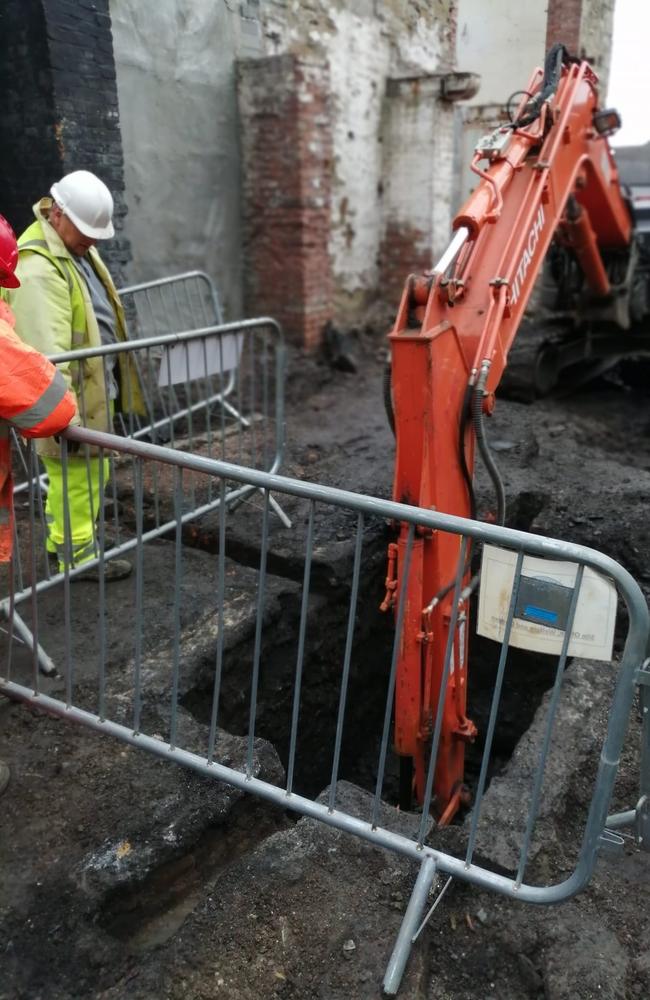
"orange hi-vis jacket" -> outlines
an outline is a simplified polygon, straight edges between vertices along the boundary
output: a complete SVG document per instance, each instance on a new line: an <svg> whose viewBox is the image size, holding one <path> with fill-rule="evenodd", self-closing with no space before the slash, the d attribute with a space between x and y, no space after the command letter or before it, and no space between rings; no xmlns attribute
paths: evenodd
<svg viewBox="0 0 650 1000"><path fill-rule="evenodd" d="M22 342L13 330L14 318L9 306L0 301L0 562L9 562L12 552L13 528L13 488L11 471L10 426L15 427L24 437L45 437L57 434L66 428L76 413L75 401L61 373L41 354Z"/></svg>

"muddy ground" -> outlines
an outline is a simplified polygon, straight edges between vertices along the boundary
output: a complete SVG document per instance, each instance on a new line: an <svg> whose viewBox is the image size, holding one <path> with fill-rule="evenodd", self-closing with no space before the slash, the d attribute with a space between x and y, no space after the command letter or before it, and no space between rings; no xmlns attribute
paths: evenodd
<svg viewBox="0 0 650 1000"><path fill-rule="evenodd" d="M108 1000L379 998L382 978L417 874L412 863L307 819L298 819L248 795L112 739L1 699L0 757L9 761L13 775L0 807L0 999L5 1000ZM650 996L650 857L628 840L622 857L602 857L588 889L560 907L535 908L454 882L415 946L400 995L406 999L473 998L575 1000ZM650 529L646 512L650 477L650 415L648 397L611 376L567 398L525 404L502 397L488 429L507 484L510 525L589 544L618 559L650 594ZM287 474L382 497L390 496L393 444L383 409L381 387L383 348L379 339L360 333L326 361L292 356L287 387ZM549 764L552 792L545 800L531 874L539 884L561 882L571 872L590 795L594 763L604 732L614 678L603 666L573 661L561 710L560 736ZM344 581L349 577L352 547L349 519L339 518L320 526L316 597L309 614L320 627L307 652L311 673L305 696L311 723L300 744L299 788L314 798L327 793L336 692L327 684L334 640L345 632ZM252 774L280 785L287 766L288 651L298 629L301 572L295 536L274 522L265 618L273 639L263 650L264 672ZM488 824L478 848L490 865L507 870L522 790L534 764L551 677L545 662L528 660L525 677L512 677L485 807ZM192 750L204 746L210 722L207 662L214 654L215 514L184 535L182 584L176 608L182 630L178 744ZM379 528L369 540L362 581L361 649L353 658L351 703L365 706L343 747L338 806L364 816L374 776L371 756L374 677L389 668L391 626L376 610L383 593L386 538ZM230 517L226 581L231 594L224 711L218 736L220 760L242 768L246 758L247 688L236 667L254 645L256 551L252 525L260 513L255 497ZM169 731L167 648L175 611L173 543L161 540L150 547L146 558L142 640L143 712L149 732L163 740ZM73 702L94 712L97 702L97 584L73 584L73 647L66 653L60 594L51 593L40 605L41 639L56 661L74 663ZM136 598L132 580L112 585L108 610L109 697L119 722L128 718L124 669ZM639 718L634 710L613 807L631 808L638 793ZM470 688L471 712L483 730L493 665L484 649ZM385 791L385 825L412 833L421 817L395 811L395 764L390 764ZM467 829L460 823L446 831L430 831L430 842L454 854L462 848ZM30 658L18 649L14 663L15 679L29 684ZM65 697L64 679L42 680L42 691ZM479 475L481 510L490 509L490 492ZM288 504L295 522L301 510Z"/></svg>

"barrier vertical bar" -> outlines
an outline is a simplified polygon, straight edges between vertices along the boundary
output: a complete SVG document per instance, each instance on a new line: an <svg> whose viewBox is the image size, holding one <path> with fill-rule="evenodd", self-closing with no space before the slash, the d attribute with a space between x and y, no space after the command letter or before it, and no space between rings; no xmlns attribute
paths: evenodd
<svg viewBox="0 0 650 1000"><path fill-rule="evenodd" d="M391 664L387 693L377 778L374 799L371 823L375 829L378 823L381 799L394 699L397 665L402 639L403 624L405 609L405 600L413 546L415 527L412 523L408 530L406 548L398 598L397 613L393 642Z"/></svg>
<svg viewBox="0 0 650 1000"><path fill-rule="evenodd" d="M227 508L226 503L226 481L221 477L220 483L219 528L218 581L217 644L216 663L207 759L209 764L213 760L216 736L223 664L224 630L225 575L226 521Z"/></svg>
<svg viewBox="0 0 650 1000"><path fill-rule="evenodd" d="M31 612L31 630L34 641L32 645L32 670L34 690L38 692L39 686L38 625L37 567L36 554L37 550L35 532L34 474L30 473L28 481L29 528L30 554ZM29 454L30 458L30 464L33 468L34 449L30 442ZM36 468L35 472L38 479L38 472Z"/></svg>
<svg viewBox="0 0 650 1000"><path fill-rule="evenodd" d="M286 787L288 796L292 793L295 764L296 747L304 655L306 628L307 622L313 545L315 502L310 501L303 581L296 670L294 685L292 716Z"/></svg>
<svg viewBox="0 0 650 1000"><path fill-rule="evenodd" d="M258 593L253 669L251 683L251 690L247 755L246 774L248 778L252 777L254 741L260 666L262 627L263 623L268 541L269 501L269 491L265 489L264 495L263 520Z"/></svg>
<svg viewBox="0 0 650 1000"><path fill-rule="evenodd" d="M640 782L640 800L637 809L637 839L642 850L650 853L650 659L644 663L644 670L640 679L641 741Z"/></svg>
<svg viewBox="0 0 650 1000"><path fill-rule="evenodd" d="M135 604L136 628L134 660L134 690L133 729L136 734L140 731L140 723L142 703L141 686L142 638L142 626L144 615L143 590L143 544L142 540L143 530L143 478L142 459L137 459L135 473L135 485L136 540L135 581L136 589Z"/></svg>
<svg viewBox="0 0 650 1000"><path fill-rule="evenodd" d="M99 686L98 705L98 716L103 721L106 717L106 588L104 551L105 553L105 518L100 516L98 524L99 557L98 572L99 635L99 654L98 677ZM103 509L103 500L105 493L105 468L106 464L104 448L98 448L99 474L99 489L100 503Z"/></svg>
<svg viewBox="0 0 650 1000"><path fill-rule="evenodd" d="M70 582L70 569L72 565L72 555L73 547L68 488L68 445L66 437L61 437L62 484L62 491L64 514L64 618L65 640L65 676L66 704L69 709L72 703L72 669L71 642L71 605Z"/></svg>
<svg viewBox="0 0 650 1000"><path fill-rule="evenodd" d="M175 564L174 587L173 616L173 672L170 729L170 749L176 748L178 695L179 687L180 659L180 590L182 555L182 468L177 467L175 471L174 506L176 528L175 533Z"/></svg>
<svg viewBox="0 0 650 1000"><path fill-rule="evenodd" d="M362 512L358 512L352 584L351 589L345 650L338 709L335 745L331 775L328 807L331 813L335 807L336 796L344 720L346 705L357 606L363 536L364 517Z"/></svg>
<svg viewBox="0 0 650 1000"><path fill-rule="evenodd" d="M462 583L466 570L466 559L468 540L467 535L462 535L456 577L454 584L452 607L449 624L444 664L439 690L437 710L432 739L430 756L422 810L422 817L419 834L418 842L421 846L424 842L428 826L428 820L433 788L433 784L438 750L442 726L442 720L445 704L445 695L449 679L450 667L459 612L459 605Z"/></svg>
<svg viewBox="0 0 650 1000"><path fill-rule="evenodd" d="M535 776L531 801L515 884L516 889L520 886L524 875L532 835L538 812L546 763L552 735L555 717L559 701L568 652L585 565L579 564L577 570L558 665L554 685L548 710L547 719L539 761Z"/></svg>
<svg viewBox="0 0 650 1000"><path fill-rule="evenodd" d="M500 699L516 605L519 592L524 554L521 550L517 555L511 594L500 654L484 746L479 777L472 812L470 831L465 861L466 867L471 865L480 813L483 798Z"/></svg>

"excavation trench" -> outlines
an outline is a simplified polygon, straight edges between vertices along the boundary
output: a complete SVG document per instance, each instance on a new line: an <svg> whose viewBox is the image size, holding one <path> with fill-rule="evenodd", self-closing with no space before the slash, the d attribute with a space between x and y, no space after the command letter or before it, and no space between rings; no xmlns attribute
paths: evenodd
<svg viewBox="0 0 650 1000"><path fill-rule="evenodd" d="M110 891L102 904L100 922L105 931L137 953L156 946L173 934L219 873L250 853L275 829L296 819L245 796L220 825L206 828L190 850L154 868L142 881ZM383 528L365 538L338 777L374 793L394 635L392 616L381 612L387 534ZM309 605L293 785L294 791L313 799L331 783L340 693L340 672L348 625L348 594L332 564L320 564ZM255 733L273 746L286 773L288 767L295 675L295 653L301 606L301 559L270 557L268 587L274 601L262 642ZM510 650L488 778L502 772L553 679L553 660ZM225 651L218 727L235 736L246 736L250 720L250 672L255 640L254 629L249 628ZM466 776L471 789L478 777L500 646L475 636L470 651L469 714L479 729L479 738L466 749ZM214 678L215 640L201 645L187 674L194 680L182 689L180 705L203 728L209 727ZM235 539L227 548L227 561L242 564L251 575L260 560L254 542ZM389 751L381 798L395 806L399 800L399 760ZM214 553L218 550L212 531L185 533L190 550ZM339 563L349 564L339 550ZM527 501L521 508L538 509ZM353 549L350 539L343 547Z"/></svg>

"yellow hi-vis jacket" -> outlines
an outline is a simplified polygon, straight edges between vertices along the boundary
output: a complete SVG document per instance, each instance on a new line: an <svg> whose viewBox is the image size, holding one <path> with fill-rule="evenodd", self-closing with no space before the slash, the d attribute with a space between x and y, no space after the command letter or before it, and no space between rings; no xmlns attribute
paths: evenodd
<svg viewBox="0 0 650 1000"><path fill-rule="evenodd" d="M101 346L101 337L87 286L75 267L73 257L46 218L53 199L45 197L33 207L36 219L18 239L19 257L16 274L22 284L17 289L3 289L3 298L9 302L16 319L16 332L24 342L47 356L83 348ZM103 359L99 357L57 366L75 395L82 425L96 430L113 431L107 398ZM136 367L126 354L120 354L116 373L119 391L116 409L142 415L146 412ZM88 257L107 292L115 313L117 340L127 340L124 312L111 277L95 248L90 248ZM59 458L59 449L54 442L43 440L38 443L39 454Z"/></svg>

